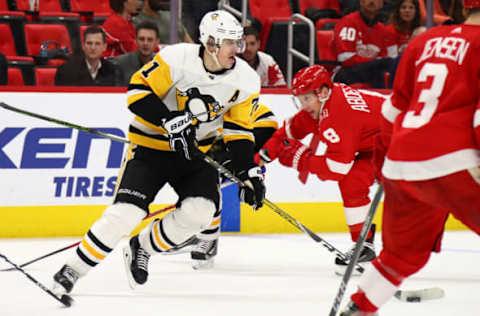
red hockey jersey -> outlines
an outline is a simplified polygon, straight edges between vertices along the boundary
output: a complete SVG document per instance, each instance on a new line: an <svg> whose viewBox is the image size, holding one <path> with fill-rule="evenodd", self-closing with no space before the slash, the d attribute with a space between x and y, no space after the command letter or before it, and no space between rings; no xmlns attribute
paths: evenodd
<svg viewBox="0 0 480 316"><path fill-rule="evenodd" d="M366 24L359 11L355 12L345 16L336 23L334 30L334 44L337 56L337 60L345 67L349 67L373 60L378 57L395 57L396 49L392 47L387 33L383 24L379 22L370 27Z"/></svg>
<svg viewBox="0 0 480 316"><path fill-rule="evenodd" d="M379 125L380 109L385 97L379 93L356 90L344 84L334 84L329 100L324 105L319 119L315 120L303 109L287 122L284 128L288 138L302 139L310 133L317 133L321 141L328 145L325 154L320 156L315 156L310 159L308 168L311 173L316 174L321 180L333 180L338 181L348 174L356 160L365 155L370 157L374 149L374 138L378 135L380 127Z"/></svg>
<svg viewBox="0 0 480 316"><path fill-rule="evenodd" d="M479 143L480 139L480 112L479 108L480 80L480 59L478 55L480 51L480 26L454 25L435 27L411 41L404 52L396 74L392 99L386 101L382 108L382 139L388 150L382 171L385 177L394 180L422 180L436 178L480 165Z"/></svg>
<svg viewBox="0 0 480 316"><path fill-rule="evenodd" d="M389 52L393 55L390 57L396 57L395 54L395 50L397 55L397 56L401 54L403 52L407 45L412 35L412 30L407 33L403 33L399 30L392 24L390 24L385 26L385 30L387 33L388 39L388 46L391 51ZM391 49L390 46L394 46Z"/></svg>

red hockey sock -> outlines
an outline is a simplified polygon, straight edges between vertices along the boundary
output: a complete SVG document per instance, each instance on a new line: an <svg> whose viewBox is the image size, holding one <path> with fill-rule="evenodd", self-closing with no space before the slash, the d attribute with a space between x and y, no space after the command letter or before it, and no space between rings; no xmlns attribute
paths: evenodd
<svg viewBox="0 0 480 316"><path fill-rule="evenodd" d="M353 242L357 242L358 239L362 228L364 223L364 222L353 225L348 225L351 236L351 238ZM368 239L372 237L372 230L370 230L367 235L366 239Z"/></svg>
<svg viewBox="0 0 480 316"><path fill-rule="evenodd" d="M366 296L364 292L360 289L358 289L356 293L355 293L351 296L351 300L359 307L360 311L372 313L376 312L378 309Z"/></svg>

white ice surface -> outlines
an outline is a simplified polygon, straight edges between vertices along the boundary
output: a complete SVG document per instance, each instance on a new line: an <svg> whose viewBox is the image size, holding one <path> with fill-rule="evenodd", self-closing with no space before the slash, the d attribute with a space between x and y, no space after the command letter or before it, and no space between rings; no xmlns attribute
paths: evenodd
<svg viewBox="0 0 480 316"><path fill-rule="evenodd" d="M128 286L121 257L121 247L125 244L126 238L108 258L77 283L72 293L75 303L71 308L66 309L19 272L0 272L0 315L102 316L106 315L121 316L165 315L172 316L211 316L222 315L235 316L328 315L341 280L333 271L334 255L302 233L290 235L222 235L214 269L207 271L193 271L188 254L169 256L157 255L150 260L150 278L146 285L131 291ZM445 232L442 254L433 254L427 267L403 283L403 289L416 289L438 286L445 290L446 296L442 299L418 303L405 303L392 298L380 311L381 316L430 315L441 316L480 315L480 240L472 232ZM59 239L0 239L0 252L18 264L74 243L79 239L63 238ZM30 265L26 271L50 288L52 276L75 251L69 250ZM350 247L348 234L322 234L320 235L343 251ZM351 279L341 306L345 305L349 295L356 289L357 277ZM0 257L0 269L10 267Z"/></svg>

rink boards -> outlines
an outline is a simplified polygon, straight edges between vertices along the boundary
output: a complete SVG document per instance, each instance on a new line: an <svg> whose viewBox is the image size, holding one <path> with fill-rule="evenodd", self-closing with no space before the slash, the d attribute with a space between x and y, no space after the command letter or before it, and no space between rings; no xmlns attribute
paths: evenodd
<svg viewBox="0 0 480 316"><path fill-rule="evenodd" d="M1 124L0 129L0 237L76 236L84 234L88 228L101 214L104 208L111 203L116 180L127 145L6 110L0 109ZM0 92L0 100L12 106L79 125L97 129L124 139L132 116L126 107L125 94L119 90L101 90L93 92L78 91L74 92L49 91L21 92ZM300 184L296 170L286 168L275 162L267 166L266 182L268 199L314 231L340 232L346 230L340 195L335 182L329 181L323 182L310 175L306 185ZM255 212L246 205L239 206L236 200L236 188L231 186L224 189L224 213L222 217L222 231L233 233L268 233L297 232L295 228L267 207ZM289 94L262 94L261 101L272 109L280 123L297 111ZM176 202L176 194L168 187L159 193L150 210L155 211ZM463 225L450 219L447 225L448 229L463 229ZM375 220L379 223L380 213Z"/></svg>

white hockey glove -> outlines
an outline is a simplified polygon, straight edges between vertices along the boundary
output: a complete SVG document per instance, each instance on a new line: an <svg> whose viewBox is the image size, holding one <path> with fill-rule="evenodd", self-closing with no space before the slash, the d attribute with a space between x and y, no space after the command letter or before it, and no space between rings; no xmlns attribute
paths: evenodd
<svg viewBox="0 0 480 316"><path fill-rule="evenodd" d="M241 201L246 203L252 206L255 211L263 206L263 201L265 198L265 193L266 189L263 180L263 173L261 168L257 166L240 172L239 171L238 177L245 185L239 187L239 197Z"/></svg>

